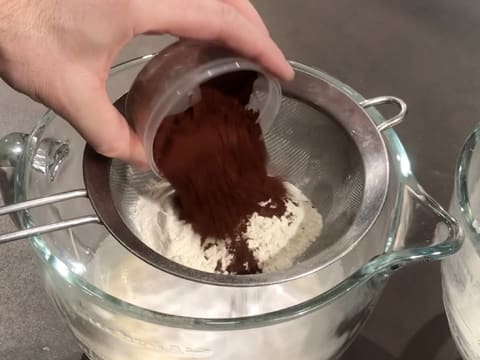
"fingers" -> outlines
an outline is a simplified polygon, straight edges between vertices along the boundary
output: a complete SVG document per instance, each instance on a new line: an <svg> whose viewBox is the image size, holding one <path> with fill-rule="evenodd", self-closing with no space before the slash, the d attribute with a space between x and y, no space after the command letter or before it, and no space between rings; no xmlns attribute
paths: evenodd
<svg viewBox="0 0 480 360"><path fill-rule="evenodd" d="M64 94L74 94L68 97L68 101L63 103L58 108L60 115L64 116L96 151L105 156L122 160L127 162L140 169L147 169L148 165L143 147L139 139L123 117L114 107L108 97L105 90L105 85L95 80L87 80L84 78L82 83L77 83L78 86L73 85Z"/></svg>
<svg viewBox="0 0 480 360"><path fill-rule="evenodd" d="M293 71L282 52L269 36L239 11L238 7L243 8L242 12L247 11L252 15L252 9L245 4L239 6L239 1L229 0L222 1L214 0L136 0L132 9L133 24L136 34L145 33L162 33L166 32L181 37L204 40L218 41L257 62L275 75L286 80L293 78ZM236 8L228 3L237 2Z"/></svg>

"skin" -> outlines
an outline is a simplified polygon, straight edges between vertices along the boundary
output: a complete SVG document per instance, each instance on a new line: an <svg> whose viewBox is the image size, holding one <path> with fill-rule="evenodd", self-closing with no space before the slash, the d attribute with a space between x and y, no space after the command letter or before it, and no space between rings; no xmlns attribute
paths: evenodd
<svg viewBox="0 0 480 360"><path fill-rule="evenodd" d="M180 37L220 42L257 62L281 79L288 80L293 77L293 72L281 51L271 38L263 21L248 0L0 0L0 77L16 90L47 106L71 123L82 136L101 154L126 161L140 168L146 168L145 154L140 141L124 119L111 104L106 92L105 84L112 62L123 46L136 36L142 34L160 34L167 33Z"/></svg>

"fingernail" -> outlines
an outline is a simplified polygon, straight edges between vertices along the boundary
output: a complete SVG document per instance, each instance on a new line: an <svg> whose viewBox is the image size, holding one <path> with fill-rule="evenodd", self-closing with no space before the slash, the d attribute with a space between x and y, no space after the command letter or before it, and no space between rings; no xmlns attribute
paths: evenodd
<svg viewBox="0 0 480 360"><path fill-rule="evenodd" d="M146 171L150 169L150 166L143 146L139 141L135 144L137 145L134 151L129 160L129 162L132 166L141 171Z"/></svg>
<svg viewBox="0 0 480 360"><path fill-rule="evenodd" d="M150 166L146 163L142 161L133 161L129 163L136 169L140 171L146 171L150 170Z"/></svg>
<svg viewBox="0 0 480 360"><path fill-rule="evenodd" d="M288 67L285 72L285 79L286 81L290 81L294 79L295 75L295 74L294 70L290 64L291 63L286 62L286 63Z"/></svg>
<svg viewBox="0 0 480 360"><path fill-rule="evenodd" d="M279 74L282 80L287 81L293 80L295 73L293 68L291 65L282 53L282 57L281 64L279 64L279 67L281 67L281 74Z"/></svg>
<svg viewBox="0 0 480 360"><path fill-rule="evenodd" d="M285 56L285 55L278 45L274 43L276 50L276 54L274 55L277 63L276 66L278 70L278 74L277 74L282 80L289 81L293 79L295 74L295 73L292 67Z"/></svg>

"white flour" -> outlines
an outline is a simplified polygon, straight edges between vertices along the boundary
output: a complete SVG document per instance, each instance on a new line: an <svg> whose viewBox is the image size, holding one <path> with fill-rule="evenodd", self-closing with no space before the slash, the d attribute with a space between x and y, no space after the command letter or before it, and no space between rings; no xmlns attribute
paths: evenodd
<svg viewBox="0 0 480 360"><path fill-rule="evenodd" d="M224 240L208 239L202 244L201 237L195 233L190 225L179 219L170 198L165 192L165 183L152 183L144 194L140 195L136 208L134 222L137 226L140 238L152 248L173 261L189 267L208 272L214 272L219 261L222 265L222 271L225 271L232 259L232 255L228 253ZM279 270L290 267L293 263L311 244L320 234L322 227L322 218L302 192L289 183L285 183L287 190L286 212L281 218L273 217L262 217L256 213L251 216L244 234L250 247L264 272ZM268 201L259 205L268 207Z"/></svg>

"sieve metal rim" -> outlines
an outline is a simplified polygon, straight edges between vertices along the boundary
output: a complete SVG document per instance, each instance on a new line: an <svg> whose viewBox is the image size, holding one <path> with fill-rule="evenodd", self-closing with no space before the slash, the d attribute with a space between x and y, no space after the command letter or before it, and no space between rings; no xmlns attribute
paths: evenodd
<svg viewBox="0 0 480 360"><path fill-rule="evenodd" d="M357 216L349 230L330 247L309 259L286 270L264 274L246 275L229 275L208 273L186 267L170 260L156 252L141 241L128 227L123 221L115 206L111 192L109 179L111 159L100 155L87 145L84 154L84 178L89 198L95 211L103 224L116 239L121 244L135 255L156 268L186 279L211 285L241 287L269 285L293 280L310 274L325 268L339 259L356 246L374 224L384 205L389 185L389 163L387 149L380 131L387 127L389 123L377 126L362 106L355 101L349 94L324 78L313 69L300 64L294 63L296 74L295 81L283 84L284 92L320 107L331 113L351 135L362 157L365 174L364 194ZM386 97L382 101L388 101L397 98ZM406 110L402 106L401 119ZM390 120L391 126L399 122ZM371 104L365 103L365 107Z"/></svg>
<svg viewBox="0 0 480 360"><path fill-rule="evenodd" d="M366 177L364 194L358 214L348 232L325 251L286 270L264 274L252 275L228 275L207 273L188 268L173 262L152 250L133 234L123 221L115 206L109 181L111 160L98 154L89 146L85 148L83 161L85 189L81 189L25 201L0 208L0 216L31 208L82 197L88 197L97 214L67 220L52 224L31 227L18 231L0 235L0 244L15 240L90 223L102 223L118 241L135 255L155 267L176 276L206 284L235 287L247 287L269 285L294 280L325 268L342 257L358 244L375 222L383 207L387 193L389 181L389 166L388 155L381 131L395 125L402 120L406 112L406 105L399 99L392 97L381 97L356 103L354 94L337 86L322 72L298 63L292 63L296 73L296 80L283 84L285 92L319 107L333 115L349 131L362 156ZM392 102L400 106L400 113L377 126L365 110L366 107L378 105L387 102Z"/></svg>

